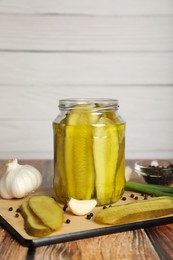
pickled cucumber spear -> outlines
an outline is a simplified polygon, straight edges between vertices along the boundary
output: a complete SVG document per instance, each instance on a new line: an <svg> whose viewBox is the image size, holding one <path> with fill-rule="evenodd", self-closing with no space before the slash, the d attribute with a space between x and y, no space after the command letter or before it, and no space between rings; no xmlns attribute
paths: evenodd
<svg viewBox="0 0 173 260"><path fill-rule="evenodd" d="M116 170L115 183L113 196L113 200L114 202L118 200L121 196L124 191L125 181L125 156L124 151L125 143L124 132L125 128L124 124L119 124L118 126L117 124L118 134L119 147L118 158L117 166Z"/></svg>
<svg viewBox="0 0 173 260"><path fill-rule="evenodd" d="M141 200L121 205L114 206L103 210L103 209L96 214L95 221L99 223L105 224L109 224L111 225L128 223L133 222L146 220L148 219L162 217L171 214L173 214L173 198L165 196L163 197L152 198L148 200Z"/></svg>
<svg viewBox="0 0 173 260"><path fill-rule="evenodd" d="M117 150L118 156L116 171L115 176L114 191L112 195L112 201L114 202L118 200L121 196L124 191L125 179L124 173L125 165L125 156L124 152L125 146L125 137L124 139L125 124L120 121L118 116L117 118L116 115L114 111L107 109L108 110L104 110L103 115L107 118L108 124L112 124L116 125L117 129L119 148L118 152Z"/></svg>
<svg viewBox="0 0 173 260"><path fill-rule="evenodd" d="M65 162L67 179L68 197L72 197L78 199L88 199L92 198L94 191L94 166L92 152L92 128L90 125L90 117L91 113L89 109L84 111L79 109L74 110L68 115L68 119L66 128L65 147Z"/></svg>
<svg viewBox="0 0 173 260"><path fill-rule="evenodd" d="M111 124L111 120L103 116L98 120L97 124L101 126L95 127L94 132L93 150L96 178L95 182L96 194L98 204L106 204L111 203L114 190L115 180L115 176L118 158L118 152L119 148L118 139L118 133L116 125Z"/></svg>
<svg viewBox="0 0 173 260"><path fill-rule="evenodd" d="M67 192L66 182L67 183L66 177L65 164L64 153L65 135L65 129L63 125L65 121L65 119L64 119L58 124L54 124L54 136L55 144L54 151L55 155L54 156L55 160L54 163L55 163L54 167L58 169L58 174L54 174L54 189L56 194L58 198L60 198L62 202L66 202L66 198L68 197Z"/></svg>

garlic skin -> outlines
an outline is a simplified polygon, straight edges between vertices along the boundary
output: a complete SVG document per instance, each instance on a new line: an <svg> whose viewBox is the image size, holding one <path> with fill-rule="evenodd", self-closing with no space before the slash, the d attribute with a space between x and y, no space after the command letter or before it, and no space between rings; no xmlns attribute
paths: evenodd
<svg viewBox="0 0 173 260"><path fill-rule="evenodd" d="M5 173L1 176L0 181L0 196L5 199L19 198L23 198L24 197L33 191L35 191L40 185L42 181L42 176L40 172L37 169L30 165L22 165L18 164L18 160L14 159L7 164L7 168Z"/></svg>

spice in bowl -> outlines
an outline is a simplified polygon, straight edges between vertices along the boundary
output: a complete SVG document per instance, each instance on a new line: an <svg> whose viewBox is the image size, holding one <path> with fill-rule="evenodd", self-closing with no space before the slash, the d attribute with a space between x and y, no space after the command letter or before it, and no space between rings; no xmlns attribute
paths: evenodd
<svg viewBox="0 0 173 260"><path fill-rule="evenodd" d="M143 161L139 161L135 163L135 172L139 174L138 175L142 176L144 180L148 183L152 184L165 185L169 186L169 185L173 184L173 164L169 161L162 160L154 161L145 160Z"/></svg>

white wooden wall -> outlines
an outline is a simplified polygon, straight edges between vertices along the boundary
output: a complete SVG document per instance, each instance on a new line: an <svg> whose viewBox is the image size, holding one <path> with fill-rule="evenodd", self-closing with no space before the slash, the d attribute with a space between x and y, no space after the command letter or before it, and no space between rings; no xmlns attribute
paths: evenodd
<svg viewBox="0 0 173 260"><path fill-rule="evenodd" d="M42 158L53 158L52 122L58 113L58 100L62 98L75 97L108 97L120 99L120 113L127 122L126 135L126 158L173 158L173 10L173 0L59 0L0 0L0 159L19 158L29 158L33 159Z"/></svg>

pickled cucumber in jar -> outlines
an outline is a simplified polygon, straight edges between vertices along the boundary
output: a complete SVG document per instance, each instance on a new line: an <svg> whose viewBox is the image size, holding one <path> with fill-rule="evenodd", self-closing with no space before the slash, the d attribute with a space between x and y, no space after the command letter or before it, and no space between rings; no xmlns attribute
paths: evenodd
<svg viewBox="0 0 173 260"><path fill-rule="evenodd" d="M124 174L125 170L125 159L124 155L125 151L125 123L117 113L118 107L118 101L113 99L70 99L66 100L60 100L59 106L61 113L53 122L54 142L54 175L53 186L57 197L61 202L66 203L68 199L73 198L81 200L96 199L98 205L105 205L115 202L120 199L124 191L125 182L125 178Z"/></svg>

